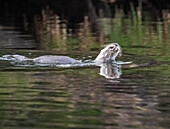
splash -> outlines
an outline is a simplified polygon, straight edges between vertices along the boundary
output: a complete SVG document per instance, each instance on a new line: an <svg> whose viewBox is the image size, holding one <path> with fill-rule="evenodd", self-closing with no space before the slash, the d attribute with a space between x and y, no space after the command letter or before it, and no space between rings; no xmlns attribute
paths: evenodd
<svg viewBox="0 0 170 129"><path fill-rule="evenodd" d="M5 55L1 57L0 56L0 60L9 61L10 61L11 64L15 66L26 67L38 67L36 66L41 67L59 67L63 68L76 67L94 66L99 66L103 64L105 64L107 63L95 62L93 60L89 59L81 61L81 63L69 64L59 64L43 63L38 63L33 61L35 60L31 59L30 59L24 56L16 55ZM111 63L114 67L114 65L118 65L129 64L133 62L114 61L110 62L108 63ZM21 58L16 58L16 57L20 57Z"/></svg>

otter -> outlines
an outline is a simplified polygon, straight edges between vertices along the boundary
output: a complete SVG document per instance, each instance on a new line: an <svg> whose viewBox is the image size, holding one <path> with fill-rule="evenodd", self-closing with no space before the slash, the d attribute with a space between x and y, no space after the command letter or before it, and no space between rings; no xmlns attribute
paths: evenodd
<svg viewBox="0 0 170 129"><path fill-rule="evenodd" d="M21 55L5 55L1 58L8 60L13 60L18 62L29 61L33 61L34 63L49 64L74 64L83 63L79 60L77 60L67 56L58 56L50 55L46 55L31 59ZM121 47L117 44L119 43L112 43L108 45L103 49L101 50L99 54L93 62L94 63L102 63L111 62L115 62L115 58L119 55L121 56Z"/></svg>
<svg viewBox="0 0 170 129"><path fill-rule="evenodd" d="M99 54L94 61L94 62L99 63L113 62L117 61L115 60L118 55L121 56L121 47L117 44L119 43L112 43L108 45L103 49L101 50Z"/></svg>

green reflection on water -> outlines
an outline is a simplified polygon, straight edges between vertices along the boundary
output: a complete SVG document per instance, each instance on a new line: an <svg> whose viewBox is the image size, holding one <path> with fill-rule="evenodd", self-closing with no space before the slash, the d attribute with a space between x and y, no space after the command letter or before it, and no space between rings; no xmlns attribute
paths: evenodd
<svg viewBox="0 0 170 129"><path fill-rule="evenodd" d="M36 127L41 128L63 127L61 128L72 127L83 127L83 125L91 126L101 124L101 122L95 118L91 118L92 116L95 117L102 113L95 109L87 109L78 105L74 102L69 101L69 97L71 97L74 93L74 86L80 80L76 80L77 76L81 76L81 78L85 80L82 84L86 83L87 77L87 72L78 72L71 70L66 70L58 72L58 71L51 72L47 70L46 72L32 72L34 71L26 72L0 72L0 99L1 107L0 105L1 113L1 119L0 123L2 128L5 127L28 127L32 128ZM66 89L72 87L73 89Z"/></svg>
<svg viewBox="0 0 170 129"><path fill-rule="evenodd" d="M1 66L0 71L0 119L1 117L0 124L2 128L11 127L17 127L44 128L84 128L97 128L99 127L104 128L109 127L114 128L153 128L168 128L169 124L161 124L169 122L169 113L170 71L169 63L170 59L170 49L169 45L170 39L169 35L170 29L170 24L166 21L142 21L141 10L141 6L138 12L134 12L133 7L130 15L126 16L119 10L115 10L117 11L114 19L99 19L103 26L99 35L93 35L86 18L81 29L84 28L85 31L80 30L79 34L76 36L66 32L66 28L62 28L63 33L59 34L59 30L53 31L53 29L46 34L40 30L41 26L37 26L37 37L41 44L43 49L54 50L58 51L46 51L41 53L38 51L31 52L33 57L48 54L59 54L63 53L74 57L76 55L81 58L83 56L93 56L98 54L99 50L95 48L100 48L104 43L102 37L104 33L104 41L109 42L118 42L122 47L124 55L118 60L127 61L132 61L138 67L122 67L122 76L116 83L112 80L105 79L99 75L99 67L93 67L61 68L48 67L44 68L38 67L30 68L16 67L6 62L0 62ZM24 50L22 52L14 51L9 53L18 53L22 55L28 55L28 51ZM142 67L139 65L153 61L153 64ZM74 54L75 50L79 53L74 55ZM39 21L39 25L44 24ZM44 26L46 29L50 26ZM0 55L4 55L3 51ZM96 50L94 52L89 50Z"/></svg>

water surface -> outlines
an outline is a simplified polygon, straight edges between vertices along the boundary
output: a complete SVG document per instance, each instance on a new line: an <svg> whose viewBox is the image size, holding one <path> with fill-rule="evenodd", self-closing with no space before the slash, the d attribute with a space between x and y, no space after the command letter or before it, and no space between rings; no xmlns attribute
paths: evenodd
<svg viewBox="0 0 170 129"><path fill-rule="evenodd" d="M128 23L129 18L124 20L127 22L116 22L120 21L120 17L116 17L111 25L112 30L108 31L108 25L105 29L110 33L105 33L106 39L110 42L117 42L122 46L123 56L116 59L119 61L132 61L132 64L127 64L115 66L115 65L104 67L92 65L64 67L31 65L19 65L8 61L0 60L0 127L7 129L17 129L30 128L28 129L71 128L77 129L84 128L93 128L128 129L170 129L170 69L170 48L169 46L170 38L168 34L170 29L169 23L164 23L159 21L139 24L132 24ZM74 58L86 61L94 59L101 49L102 45L98 43L84 44L86 40L82 43L77 44L78 39L70 44L65 43L61 48L65 48L63 49L57 49L57 51L52 51L17 49L0 49L0 56L8 54L18 54L33 58L38 56L50 54L55 55L68 55ZM91 35L87 38L91 40ZM106 74L101 74L103 70Z"/></svg>
<svg viewBox="0 0 170 129"><path fill-rule="evenodd" d="M125 54L120 60L133 60L134 63L127 65L122 65L121 68L122 73L118 79L108 79L100 75L100 67L96 66L76 67L61 68L57 67L26 67L16 66L7 61L0 61L1 66L0 71L0 100L1 104L0 108L1 118L0 123L2 128L47 128L130 128L128 129L137 128L162 128L167 129L170 127L169 122L170 118L169 114L170 110L169 103L170 96L169 95L170 88L169 87L170 84L169 61L158 60L166 57L164 56L157 58L153 55L148 57ZM27 54L28 50L20 52ZM147 47L146 53L150 51ZM135 48L126 48L129 49L133 50ZM146 49L138 47L137 49ZM144 66L140 66L140 64L144 64ZM4 53L7 53L6 49Z"/></svg>

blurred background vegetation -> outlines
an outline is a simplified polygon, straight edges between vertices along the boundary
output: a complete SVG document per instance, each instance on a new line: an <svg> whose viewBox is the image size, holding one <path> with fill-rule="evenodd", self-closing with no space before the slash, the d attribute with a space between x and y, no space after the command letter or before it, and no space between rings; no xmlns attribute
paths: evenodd
<svg viewBox="0 0 170 129"><path fill-rule="evenodd" d="M150 0L82 0L84 1L76 0L57 0L59 1L51 0L24 0L26 1L18 0L11 1L9 0L2 0L0 6L0 39L1 37L0 46L2 48L18 48L56 50L64 51L81 50L85 51L88 50L96 50L101 44L113 42L118 42L124 46L134 45L132 46L141 45L160 46L160 42L164 47L170 41L167 37L170 30L169 28L170 18L170 9L169 11L170 3L168 0L154 0L156 1ZM8 30L12 29L13 30L9 35ZM18 29L22 33L22 37L19 32L18 34ZM26 39L26 41L20 39Z"/></svg>
<svg viewBox="0 0 170 129"><path fill-rule="evenodd" d="M54 54L55 55L65 55L88 62L94 59L103 45L113 42L118 42L122 48L123 55L119 61L134 61L129 65L123 65L119 67L122 72L120 79L112 80L99 76L100 68L96 66L70 67L70 68L29 66L28 64L22 65L18 65L12 62L2 60L0 63L0 124L1 129L28 128L32 129L43 128L115 128L154 129L170 129L170 95L170 66L169 68L170 60L170 0L0 0L0 57L7 54L17 54L26 56L32 58L44 55ZM106 72L111 75L116 76L114 69L106 68Z"/></svg>

